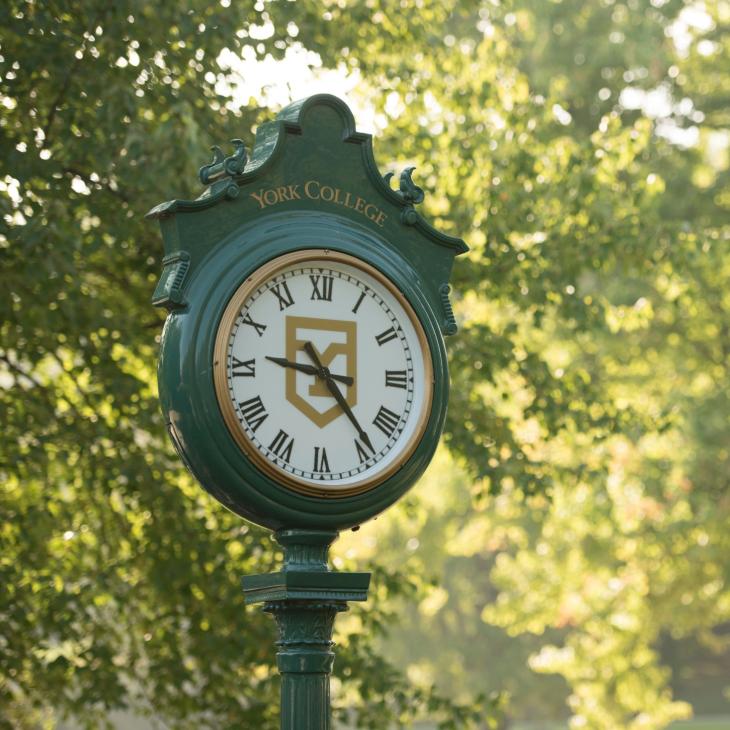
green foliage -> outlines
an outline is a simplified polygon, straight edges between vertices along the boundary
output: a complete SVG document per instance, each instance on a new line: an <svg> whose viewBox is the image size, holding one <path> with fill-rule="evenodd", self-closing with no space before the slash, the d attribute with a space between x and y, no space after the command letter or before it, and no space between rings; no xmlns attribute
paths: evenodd
<svg viewBox="0 0 730 730"><path fill-rule="evenodd" d="M463 470L449 490L469 489L473 500L409 501L384 531L400 546L420 530L422 558L407 567L430 576L442 555L443 585L378 572L370 607L340 619L338 709L354 708L357 727L402 726L430 711L448 728L496 722L503 699L477 700L454 689L467 674L454 667L450 701L405 679L375 651L373 642L393 620L397 596L418 596L423 626L458 636L478 692L519 691L520 681L499 679L473 659L498 641L542 672L558 673L567 681L576 728L660 727L689 709L672 698L656 650L662 635L697 636L720 651L724 644L715 628L730 618L728 583L729 363L727 97L730 12L726 0L707 2L699 25L685 12L690 2L435 2L321 2L111 4L90 0L80 5L10 1L0 9L1 260L4 289L0 335L1 498L0 699L5 727L35 727L70 714L89 727L101 727L113 707L147 711L174 727L275 727L278 686L272 662L273 625L267 617L243 608L240 575L270 570L281 559L269 538L212 503L183 471L168 442L157 408L153 362L162 318L148 303L159 270L160 238L141 216L164 197L196 195L195 171L207 146L236 136L250 139L254 125L271 114L250 104L233 112L217 59L224 48L280 58L295 42L319 53L325 66L360 70L360 95L388 123L375 147L379 160L417 164L416 181L428 191L424 210L437 227L464 237L473 249L455 268L460 335L450 341L452 395L446 442ZM621 104L624 88L665 91L677 103L664 118ZM686 149L666 137L695 125L697 145ZM689 40L685 52L672 40L680 28Z"/></svg>
<svg viewBox="0 0 730 730"><path fill-rule="evenodd" d="M576 728L661 727L691 710L686 703L673 700L657 651L661 636L695 636L719 652L728 646L717 631L730 617L727 532L729 433L727 410L730 304L724 283L728 276L727 134L717 136L727 76L727 3L707 4L707 15L680 14L684 3L512 3L482 9L483 36L474 35L475 23L452 16L451 36L429 46L429 55L402 61L395 73L409 82L392 88L405 111L390 119L389 136L441 194L426 200L439 226L453 220L472 248L467 265L458 266L462 331L452 350L452 400L447 442L471 473L475 512L470 516L430 517L421 529L432 546L423 548L422 570L433 565L434 549L453 556L443 567L440 619L431 617L426 603L420 618L430 629L462 641L462 627L478 616L512 636L534 634L533 670L561 674L572 688L568 701ZM621 105L618 93L627 85L687 96L664 120ZM663 138L702 120L697 147L686 149ZM671 37L684 27L690 38L687 53L680 52ZM446 650L431 662L413 650L409 657L434 668L450 656ZM465 617L462 595L467 581L477 594ZM492 628L480 635L485 647L496 643ZM478 586L474 573L490 574L491 581ZM468 682L468 674L457 667L454 676ZM380 69L382 85L393 70Z"/></svg>
<svg viewBox="0 0 730 730"><path fill-rule="evenodd" d="M148 304L159 270L160 236L142 215L167 195L195 196L195 173L209 143L249 134L260 113L254 107L232 114L216 85L221 75L216 58L225 47L239 53L244 46L279 57L294 38L284 23L262 44L249 39L248 29L262 21L261 11L240 2L229 8L208 3L165 4L89 2L77 5L10 2L0 10L2 98L2 264L4 289L0 343L3 448L1 460L2 538L0 617L0 727L35 727L44 716L73 717L87 727L104 727L111 709L130 708L178 728L277 727L278 681L273 663L274 628L269 618L244 607L239 582L243 574L272 571L281 557L267 535L227 513L192 482L171 450L157 404L154 365L162 316ZM429 692L381 679L383 663L370 648L377 613L364 615L363 636L343 651L344 665L353 668L343 687L357 686L355 716L364 726L381 727L393 715L406 720L432 702L448 717L464 717L464 710ZM319 38L325 21L312 19L307 32Z"/></svg>

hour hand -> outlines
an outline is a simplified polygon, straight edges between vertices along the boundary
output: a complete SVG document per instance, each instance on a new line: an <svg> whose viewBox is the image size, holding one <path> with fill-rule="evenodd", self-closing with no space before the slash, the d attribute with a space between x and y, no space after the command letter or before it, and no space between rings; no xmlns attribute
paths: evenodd
<svg viewBox="0 0 730 730"><path fill-rule="evenodd" d="M317 368L309 365L290 361L284 358L268 356L265 357L267 359L283 367L289 367L308 374L317 375Z"/></svg>
<svg viewBox="0 0 730 730"><path fill-rule="evenodd" d="M269 360L283 367L287 367L312 375L320 375L320 369L311 365L288 360L285 358L269 356L264 356ZM338 375L329 373L331 378L346 385L351 386L354 381L352 377Z"/></svg>

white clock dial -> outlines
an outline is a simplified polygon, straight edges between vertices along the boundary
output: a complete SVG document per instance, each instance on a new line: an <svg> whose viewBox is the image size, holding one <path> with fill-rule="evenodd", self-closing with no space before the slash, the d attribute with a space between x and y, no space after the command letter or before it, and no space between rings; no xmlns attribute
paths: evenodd
<svg viewBox="0 0 730 730"><path fill-rule="evenodd" d="M399 468L418 445L430 410L432 391L432 363L423 328L403 295L377 270L352 256L321 249L286 254L263 266L240 286L228 305L217 334L214 361L216 394L231 435L257 466L282 484L298 491L317 495L343 496L371 489Z"/></svg>

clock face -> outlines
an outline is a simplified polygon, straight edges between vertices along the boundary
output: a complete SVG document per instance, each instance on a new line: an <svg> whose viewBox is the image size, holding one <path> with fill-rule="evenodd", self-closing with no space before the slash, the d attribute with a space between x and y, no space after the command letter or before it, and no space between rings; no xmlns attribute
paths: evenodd
<svg viewBox="0 0 730 730"><path fill-rule="evenodd" d="M239 287L227 306L217 332L213 362L215 388L221 411L231 435L252 461L279 484L308 495L339 497L360 493L376 486L401 467L417 447L430 413L433 382L431 357L424 331L413 310L398 289L378 271L355 257L319 248L283 255L260 268Z"/></svg>

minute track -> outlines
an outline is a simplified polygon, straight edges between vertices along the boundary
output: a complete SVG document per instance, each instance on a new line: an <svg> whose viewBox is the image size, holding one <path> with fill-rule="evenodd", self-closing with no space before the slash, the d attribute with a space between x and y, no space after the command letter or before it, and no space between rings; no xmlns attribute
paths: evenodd
<svg viewBox="0 0 730 730"><path fill-rule="evenodd" d="M405 348L404 352L408 364L412 362L409 350L398 322L377 292L362 284L352 277L337 271L326 271L319 267L311 270L304 268L297 271L286 272L282 283L290 282L300 276L307 276L312 284L312 277L333 275L329 278L340 278L361 290L357 301L361 302L369 294L378 304L388 316L391 326L385 329L388 342L395 339L400 340ZM390 437L380 448L374 447L367 433L360 431L366 438L361 438L361 442L371 452L367 454L367 459L363 459L361 453L358 466L333 474L333 478L347 474L358 473L382 460L394 445L395 439ZM316 372L298 363L289 365L285 358L275 358L271 356L265 356L269 360L285 367L288 366L310 375ZM278 277L271 285L265 285L257 294L261 295L267 290L276 286L281 289L282 277ZM347 385L351 383L352 379L335 373L330 373L333 379ZM403 410L403 419L407 419L410 409L410 400ZM294 298L288 285L286 291ZM401 427L395 435L400 435ZM316 274L309 273L314 270ZM242 311L243 317L247 315ZM308 470L302 470L304 474ZM293 471L299 472L297 468Z"/></svg>
<svg viewBox="0 0 730 730"><path fill-rule="evenodd" d="M357 265L330 264L327 259L314 259L312 263L281 268L264 279L254 277L236 313L227 342L228 389L236 403L246 403L258 396L265 405L267 418L260 422L260 415L247 419L238 411L244 442L250 445L258 462L299 482L333 490L335 495L392 470L399 454L413 439L414 430L422 419L425 384L423 358L411 315L385 285ZM231 364L239 363L234 372L241 373L240 363L250 361L256 355L255 377L235 376ZM294 340L310 343L322 367L321 371L301 344L293 345ZM312 422L305 407L321 422ZM259 383L255 393L248 384Z"/></svg>

